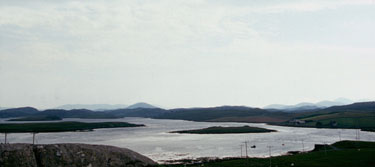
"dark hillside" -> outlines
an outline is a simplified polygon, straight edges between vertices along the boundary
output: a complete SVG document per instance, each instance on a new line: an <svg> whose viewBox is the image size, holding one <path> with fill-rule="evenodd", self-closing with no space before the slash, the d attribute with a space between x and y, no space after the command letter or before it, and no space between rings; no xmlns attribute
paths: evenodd
<svg viewBox="0 0 375 167"><path fill-rule="evenodd" d="M253 108L240 106L225 106L221 107L203 108L179 109L175 109L169 110L169 112L155 118L170 119L178 119L194 121L228 121L251 122L257 122L256 119L251 118L261 118L264 120L287 120L291 118L293 114L281 112L269 112L269 111L257 108Z"/></svg>
<svg viewBox="0 0 375 167"><path fill-rule="evenodd" d="M132 109L119 109L106 112L117 117L139 117L152 118L157 117L165 113L168 113L169 111L164 109L158 108L136 108Z"/></svg>
<svg viewBox="0 0 375 167"><path fill-rule="evenodd" d="M26 116L27 116L35 114L39 112L37 109L30 107L22 107L20 108L14 108L2 110L0 112L0 118L19 117Z"/></svg>
<svg viewBox="0 0 375 167"><path fill-rule="evenodd" d="M337 106L330 107L322 110L320 111L332 112L336 112L353 111L360 111L375 112L375 102L361 102L359 103L354 103L349 105Z"/></svg>
<svg viewBox="0 0 375 167"><path fill-rule="evenodd" d="M104 118L119 118L111 114L104 112L95 112L90 110L82 109L67 110L57 109L51 109L49 110L45 110L34 115L37 116L57 116L63 118L99 118L97 119Z"/></svg>

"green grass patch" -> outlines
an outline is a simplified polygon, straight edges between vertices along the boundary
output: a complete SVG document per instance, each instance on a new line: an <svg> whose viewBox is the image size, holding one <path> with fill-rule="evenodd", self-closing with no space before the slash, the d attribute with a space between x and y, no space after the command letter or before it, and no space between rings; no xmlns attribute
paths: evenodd
<svg viewBox="0 0 375 167"><path fill-rule="evenodd" d="M201 129L191 130L174 131L170 133L180 133L199 134L225 134L242 133L262 133L271 132L275 132L275 130L272 130L263 128L246 126L238 127L226 127L217 126L213 127L210 127Z"/></svg>
<svg viewBox="0 0 375 167"><path fill-rule="evenodd" d="M136 127L143 126L145 125L132 124L124 122L103 122L95 123L73 122L55 122L53 123L22 123L4 124L0 124L0 132L3 133L16 133L37 132L35 133L42 132L56 132L77 131L83 131L96 129L101 128L110 128L131 127Z"/></svg>

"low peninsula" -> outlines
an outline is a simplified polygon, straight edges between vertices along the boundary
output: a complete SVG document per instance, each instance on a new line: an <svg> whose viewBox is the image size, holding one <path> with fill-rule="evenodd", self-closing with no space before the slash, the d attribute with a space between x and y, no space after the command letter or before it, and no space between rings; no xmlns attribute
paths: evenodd
<svg viewBox="0 0 375 167"><path fill-rule="evenodd" d="M133 124L125 122L97 122L93 123L77 122L52 122L48 123L12 123L0 124L0 133L27 133L54 132L58 132L79 131L90 131L94 129L105 128L113 128L134 127L138 127L143 126L145 125L137 124Z"/></svg>
<svg viewBox="0 0 375 167"><path fill-rule="evenodd" d="M25 117L10 119L6 121L55 121L62 120L62 118L57 116L53 116L45 115L47 116L42 115L44 116L35 116Z"/></svg>
<svg viewBox="0 0 375 167"><path fill-rule="evenodd" d="M169 133L179 133L198 134L227 134L246 133L259 133L276 132L276 130L274 130L263 128L246 126L238 127L229 127L213 126L215 127L211 127L200 129L191 130L173 131Z"/></svg>

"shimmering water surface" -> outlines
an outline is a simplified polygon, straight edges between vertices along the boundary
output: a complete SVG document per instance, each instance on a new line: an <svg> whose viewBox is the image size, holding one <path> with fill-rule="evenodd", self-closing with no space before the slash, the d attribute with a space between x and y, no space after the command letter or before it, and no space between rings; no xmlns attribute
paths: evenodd
<svg viewBox="0 0 375 167"><path fill-rule="evenodd" d="M39 133L36 137L36 141L40 144L63 143L75 143L102 144L128 148L147 156L156 161L181 159L186 158L209 157L227 157L240 156L241 152L241 145L245 141L249 142L248 152L249 156L258 157L262 157L269 156L269 148L266 146L271 146L271 155L277 155L282 154L288 151L305 151L313 149L314 144L332 143L340 140L356 140L356 130L350 129L326 129L304 128L284 127L250 123L229 123L199 122L176 120L155 119L143 118L124 118L120 119L64 119L64 121L98 122L115 121L121 121L139 124L145 124L145 127L125 128L98 129L88 132ZM204 128L212 126L242 126L246 125L277 130L277 132L252 134L184 134L168 133L171 131L193 129ZM8 141L11 143L32 143L32 135L29 133L21 133L19 134L8 134ZM360 140L375 141L375 133L371 132L360 132ZM4 143L4 134L0 134L0 141ZM5 123L11 123L2 119L0 122ZM249 147L256 144L256 148ZM245 154L245 150L243 146L243 154Z"/></svg>

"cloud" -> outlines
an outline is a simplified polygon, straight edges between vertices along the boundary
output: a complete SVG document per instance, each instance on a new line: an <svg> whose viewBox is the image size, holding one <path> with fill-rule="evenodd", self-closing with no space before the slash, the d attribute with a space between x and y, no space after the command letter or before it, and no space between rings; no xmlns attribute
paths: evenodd
<svg viewBox="0 0 375 167"><path fill-rule="evenodd" d="M302 91L311 97L334 96L346 86L335 87L338 83L331 78L342 82L349 78L341 77L334 77L339 71L344 71L357 80L366 80L369 85L375 81L354 75L352 71L366 73L365 69L372 72L371 62L375 62L370 56L375 51L365 44L370 44L374 38L370 38L374 33L372 19L372 2L368 1L214 1L201 0L177 1L162 0L158 1L122 1L118 0L110 1L95 0L91 1L23 1L0 1L0 78L3 82L0 88L0 105L24 105L53 106L65 103L130 103L144 101L165 106L196 106L230 104L266 104L273 100L283 99L281 95L291 92L297 95L289 99L297 101L303 100ZM321 84L319 80L330 80L323 88L331 89L333 93L314 90L304 91L316 84ZM348 86L354 88L344 92L348 95L356 95L354 86ZM333 70L329 70L337 62L342 62ZM361 86L373 91L368 85ZM355 59L360 55L364 60ZM346 27L341 23L351 23Z"/></svg>
<svg viewBox="0 0 375 167"><path fill-rule="evenodd" d="M330 9L335 9L347 6L357 6L374 5L374 0L360 0L356 1L350 0L317 0L313 1L303 0L294 0L282 1L272 0L260 2L258 1L247 1L243 0L233 1L228 1L224 0L224 1L217 0L214 2L220 3L224 6L235 6L239 9L247 10L249 12L261 13L265 14L270 13L298 12L313 12Z"/></svg>

